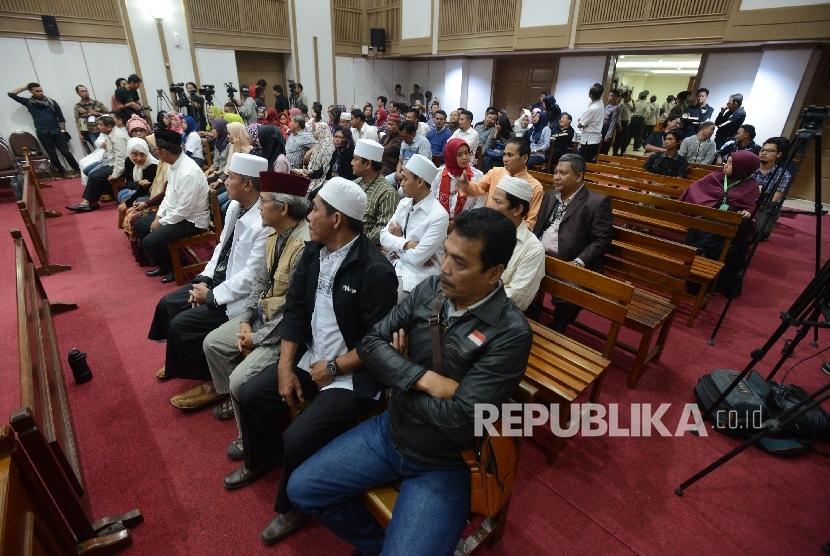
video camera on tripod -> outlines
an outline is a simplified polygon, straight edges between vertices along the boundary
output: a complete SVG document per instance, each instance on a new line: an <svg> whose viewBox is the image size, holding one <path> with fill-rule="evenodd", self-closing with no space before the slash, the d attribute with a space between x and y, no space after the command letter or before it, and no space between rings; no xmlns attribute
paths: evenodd
<svg viewBox="0 0 830 556"><path fill-rule="evenodd" d="M174 95L176 100L176 104L181 107L189 103L185 94L185 87L184 83L171 83L169 89L170 93Z"/></svg>
<svg viewBox="0 0 830 556"><path fill-rule="evenodd" d="M215 95L215 89L213 85L209 85L203 84L199 90L199 93L204 97L207 104L212 106L212 100Z"/></svg>
<svg viewBox="0 0 830 556"><path fill-rule="evenodd" d="M289 99L289 105L296 108L299 91L297 90L303 86L299 83L298 83L291 79L288 79Z"/></svg>

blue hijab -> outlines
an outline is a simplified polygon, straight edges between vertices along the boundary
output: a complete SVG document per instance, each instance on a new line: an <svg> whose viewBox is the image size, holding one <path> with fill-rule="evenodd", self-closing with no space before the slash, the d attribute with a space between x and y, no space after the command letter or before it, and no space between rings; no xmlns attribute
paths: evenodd
<svg viewBox="0 0 830 556"><path fill-rule="evenodd" d="M538 122L531 125L533 127L526 132L525 137L529 137L531 139L531 143L538 143L541 138L541 135L544 128L547 127L548 122L548 118L546 112L540 110L536 112L537 109L534 109L534 113L538 113L539 117Z"/></svg>
<svg viewBox="0 0 830 556"><path fill-rule="evenodd" d="M187 123L187 129L183 135L183 144L185 141L187 136L192 132L198 132L198 125L195 119L190 116L184 115L181 119Z"/></svg>

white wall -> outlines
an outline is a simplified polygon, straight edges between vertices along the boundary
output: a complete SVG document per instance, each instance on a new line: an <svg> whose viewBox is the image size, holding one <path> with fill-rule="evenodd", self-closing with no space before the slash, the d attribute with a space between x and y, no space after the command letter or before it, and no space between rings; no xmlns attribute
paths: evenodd
<svg viewBox="0 0 830 556"><path fill-rule="evenodd" d="M700 81L701 87L709 88L710 92L708 104L716 109L714 115L716 117L721 106L725 105L730 95L735 94L743 94L745 105L748 99L763 56L763 52L743 52L741 53L717 53L709 54ZM746 122L756 125L751 116Z"/></svg>
<svg viewBox="0 0 830 556"><path fill-rule="evenodd" d="M827 0L742 0L740 10L750 10L774 8L784 8L796 6L827 4Z"/></svg>
<svg viewBox="0 0 830 556"><path fill-rule="evenodd" d="M602 83L606 60L606 56L565 56L560 58L557 82L553 93L561 109L572 114L575 123L590 103L588 92L593 83Z"/></svg>
<svg viewBox="0 0 830 556"><path fill-rule="evenodd" d="M467 96L466 108L474 114L474 123L483 120L487 107L491 105L492 97L492 89L494 62L493 59L485 58L473 58L470 62L470 71Z"/></svg>
<svg viewBox="0 0 830 556"><path fill-rule="evenodd" d="M431 35L432 22L431 20L432 8L432 0L402 0L402 20L404 23L401 29L401 39L408 39L428 37Z"/></svg>
<svg viewBox="0 0 830 556"><path fill-rule="evenodd" d="M299 5L301 9L295 10L297 41L298 52L294 53L298 57L300 69L300 79L305 93L310 103L318 100L325 106L333 104L335 95L334 86L334 68L330 2L326 0L304 0ZM317 38L317 60L320 82L318 99L316 86L314 52L313 39ZM298 4L291 3L295 8Z"/></svg>
<svg viewBox="0 0 830 556"><path fill-rule="evenodd" d="M566 25L569 19L571 4L571 0L522 0L520 22L520 27L530 27L556 25Z"/></svg>
<svg viewBox="0 0 830 556"><path fill-rule="evenodd" d="M445 91L442 99L442 103L448 113L456 108L465 104L467 95L465 83L464 74L468 72L469 60L465 59L447 59L445 65ZM463 88L463 100L462 99L462 90Z"/></svg>
<svg viewBox="0 0 830 556"><path fill-rule="evenodd" d="M748 100L745 95L744 106L747 113L746 122L755 125L757 136L762 141L768 137L781 135L783 129L809 62L812 52L809 48L801 50L768 50L764 52Z"/></svg>
<svg viewBox="0 0 830 556"><path fill-rule="evenodd" d="M226 50L202 48L196 48L195 50L200 79L199 85L206 84L214 85L216 93L213 103L218 106L222 106L228 99L224 84L231 81L238 89L238 77L234 50Z"/></svg>
<svg viewBox="0 0 830 556"><path fill-rule="evenodd" d="M83 84L88 87L91 96L102 102L109 108L116 78L126 76L133 72L132 62L127 44L83 43L76 41L0 37L0 50L5 60L14 60L14 71L0 71L0 91L6 92L23 86L32 81L40 83L46 95L58 103L67 121L66 129L72 137L70 148L77 160L84 156L73 115L74 104L79 100L74 90L75 85ZM26 108L4 95L0 99L0 134L7 137L14 131L19 129L35 133L31 117ZM29 96L25 90L20 96Z"/></svg>
<svg viewBox="0 0 830 556"><path fill-rule="evenodd" d="M442 59L431 60L403 61L368 58L336 57L337 75L337 103L350 107L353 103L361 106L366 102L375 103L375 99L382 94L388 98L394 93L394 85L398 83L402 84L402 92L406 97L411 91L412 85L416 83L421 86L421 92L431 91L440 99L443 107L444 101L446 62Z"/></svg>

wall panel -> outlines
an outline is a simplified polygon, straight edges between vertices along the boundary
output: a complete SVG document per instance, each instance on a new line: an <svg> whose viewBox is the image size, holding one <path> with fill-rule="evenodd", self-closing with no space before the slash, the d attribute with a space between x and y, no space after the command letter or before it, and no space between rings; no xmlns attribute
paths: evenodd
<svg viewBox="0 0 830 556"><path fill-rule="evenodd" d="M193 32L193 44L198 47L221 47L234 49L290 53L289 11L286 0L184 0L187 8L186 12Z"/></svg>
<svg viewBox="0 0 830 556"><path fill-rule="evenodd" d="M40 18L42 14L56 16L62 39L88 39L105 42L126 42L126 36L117 0L0 0L0 34L36 38L46 38L45 32Z"/></svg>

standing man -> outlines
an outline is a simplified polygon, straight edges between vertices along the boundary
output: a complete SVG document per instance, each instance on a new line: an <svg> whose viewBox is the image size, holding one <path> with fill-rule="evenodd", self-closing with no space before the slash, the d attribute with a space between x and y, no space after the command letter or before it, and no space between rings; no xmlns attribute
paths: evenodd
<svg viewBox="0 0 830 556"><path fill-rule="evenodd" d="M486 148L495 132L495 124L498 118L498 112L493 108L487 110L484 120L478 125L474 127L479 136L479 144Z"/></svg>
<svg viewBox="0 0 830 556"><path fill-rule="evenodd" d="M445 111L438 109L434 115L434 120L435 128L431 130L427 135L427 139L430 144L432 155L438 155L443 159L443 152L448 140L452 137L452 133L446 124L447 115Z"/></svg>
<svg viewBox="0 0 830 556"><path fill-rule="evenodd" d="M661 115L664 116L668 115L672 109L675 105L675 95L667 95L666 102L662 105L661 110Z"/></svg>
<svg viewBox="0 0 830 556"><path fill-rule="evenodd" d="M257 117L257 106L255 101L252 97L248 85L244 84L240 84L240 94L242 98L242 102L241 104L233 98L238 107L238 113L243 119L246 127L256 123Z"/></svg>
<svg viewBox="0 0 830 556"><path fill-rule="evenodd" d="M284 88L278 84L273 86L273 92L275 99L275 104L274 106L278 113L281 113L289 110L290 108L289 102L284 93Z"/></svg>
<svg viewBox="0 0 830 556"><path fill-rule="evenodd" d="M363 231L367 238L376 246L380 247L380 232L387 224L394 214L400 198L395 190L389 183L382 173L384 148L376 141L365 139L356 141L352 164L353 172L358 178L355 182L363 191L368 199L363 219Z"/></svg>
<svg viewBox="0 0 830 556"><path fill-rule="evenodd" d="M652 95L649 100L649 112L645 120L645 124L642 137L642 141L645 142L646 140L654 130L657 124L660 107L656 104L657 96Z"/></svg>
<svg viewBox="0 0 830 556"><path fill-rule="evenodd" d="M603 122L601 130L602 142L600 149L600 153L606 155L608 154L612 145L612 140L618 124L619 112L619 106L620 96L618 90L612 89L608 95L608 104L605 106Z"/></svg>
<svg viewBox="0 0 830 556"><path fill-rule="evenodd" d="M186 89L185 104L182 108L188 116L192 117L197 122L200 131L206 129L205 103L205 99L198 94L198 88L194 82L189 82L185 84ZM195 130L187 130L188 133Z"/></svg>
<svg viewBox="0 0 830 556"><path fill-rule="evenodd" d="M461 452L473 449L476 440L474 428L476 404L501 404L507 401L524 375L533 335L523 314L506 295L500 279L516 246L515 227L505 216L489 208L461 212L447 241L440 274L423 281L401 305L396 306L357 346L359 357L379 381L393 388L388 410L333 440L296 470L289 483L288 494L299 510L312 516L364 555L443 555L452 554L468 521L471 491L470 469ZM366 488L402 480L391 524L386 531L359 500ZM432 307L436 307L444 372L439 373L432 355Z"/></svg>
<svg viewBox="0 0 830 556"><path fill-rule="evenodd" d="M578 121L578 128L582 130L579 151L580 155L586 160L592 162L595 160L602 138L602 129L604 114L604 107L601 98L605 88L600 83L595 83L589 90L589 97L591 101L588 108L583 114Z"/></svg>
<svg viewBox="0 0 830 556"><path fill-rule="evenodd" d="M282 471L275 507L276 515L261 532L261 541L271 546L298 530L308 517L293 507L286 491L292 473L306 460L332 440L355 425L359 416L371 410L371 402L384 386L374 378L355 351L366 334L395 306L396 278L391 264L361 231L367 198L356 183L335 176L319 189L308 217L310 240L299 260L286 297L283 319L279 329L281 344L279 362L264 369L240 388L239 397L245 464L224 478L225 488L233 489L249 485L282 461ZM291 420L289 414L307 400L306 407Z"/></svg>
<svg viewBox="0 0 830 556"><path fill-rule="evenodd" d="M367 139L377 142L379 140L377 128L366 123L366 116L362 109L355 109L351 111L351 132L355 143L360 140Z"/></svg>
<svg viewBox="0 0 830 556"><path fill-rule="evenodd" d="M294 93L290 100L289 98L291 107L298 108L301 106L308 106L308 101L306 96L303 91L303 85L300 83L295 83L294 88Z"/></svg>
<svg viewBox="0 0 830 556"><path fill-rule="evenodd" d="M425 101L424 94L420 93L420 89L419 85L415 84L413 86L413 91L409 97L409 106L415 106L417 101L419 101L421 105L425 105Z"/></svg>
<svg viewBox="0 0 830 556"><path fill-rule="evenodd" d="M545 193L534 233L541 241L547 254L602 274L604 256L612 246L613 220L611 198L585 188L583 182L586 167L584 159L578 155L568 154L561 158L554 172L554 188ZM576 319L581 310L580 306L557 299L552 299L555 308L551 329L564 334L567 325Z"/></svg>
<svg viewBox="0 0 830 556"><path fill-rule="evenodd" d="M377 97L376 101L377 109L382 109L386 110L387 101L387 97L382 95Z"/></svg>
<svg viewBox="0 0 830 556"><path fill-rule="evenodd" d="M540 93L538 101L531 106L531 114L534 108L539 108L541 112L542 111L546 111L546 107L544 103L544 99L546 98L547 94L548 93L544 91Z"/></svg>
<svg viewBox="0 0 830 556"><path fill-rule="evenodd" d="M734 137L740 127L744 122L746 118L746 111L742 108L743 94L732 94L726 104L721 107L719 114L715 120L717 131L715 138L715 142L718 149L722 147L727 141Z"/></svg>
<svg viewBox="0 0 830 556"><path fill-rule="evenodd" d="M11 99L26 107L32 117L37 137L48 155L52 164L65 179L69 176L57 155L56 149L62 154L76 175L80 172L79 165L70 151L68 145L68 135L65 130L65 119L57 102L45 96L39 83L33 82L7 93ZM17 95L24 90L28 90L31 96L26 98Z"/></svg>
<svg viewBox="0 0 830 556"><path fill-rule="evenodd" d="M127 79L127 83L115 90L115 99L121 106L121 110L125 112L128 119L134 114L142 116L140 112L141 104L138 92L142 80L137 74L131 74Z"/></svg>
<svg viewBox="0 0 830 556"><path fill-rule="evenodd" d="M715 130L715 124L710 121L700 123L700 128L697 134L685 138L682 142L679 151L679 155L684 157L689 162L709 165L715 163L716 153L716 147L711 138Z"/></svg>
<svg viewBox="0 0 830 556"><path fill-rule="evenodd" d="M465 109L462 109L458 111L459 113L459 117L458 121L459 125L458 129L453 133L452 138L460 138L466 141L470 149L471 159L475 161L478 147L480 143L479 134L472 127L473 113Z"/></svg>
<svg viewBox="0 0 830 556"><path fill-rule="evenodd" d="M734 138L723 145L717 152L716 164L721 166L732 153L741 150L748 150L758 155L761 148L754 141L754 137L756 136L755 127L749 124L743 124L738 130Z"/></svg>
<svg viewBox="0 0 830 556"><path fill-rule="evenodd" d="M634 104L631 98L631 91L625 90L622 96L622 99L619 105L619 117L620 127L617 132L613 147L613 156L619 156L625 154L630 140L630 123L634 108ZM555 168L555 165L552 160L552 167Z"/></svg>
<svg viewBox="0 0 830 556"><path fill-rule="evenodd" d="M96 149L95 142L99 135L97 123L97 118L109 113L104 104L99 101L90 98L87 87L78 84L75 89L80 99L74 108L74 116L84 140L92 146L92 150Z"/></svg>
<svg viewBox="0 0 830 556"><path fill-rule="evenodd" d="M87 173L88 179L81 204L65 207L74 212L90 212L100 208L98 203L105 191L111 191L111 182L123 174L125 166L125 161L129 153L127 149L128 135L120 130L115 125L115 120L109 116L102 116L98 121L100 132L107 135L105 149L106 153L100 164L94 167Z"/></svg>
<svg viewBox="0 0 830 556"><path fill-rule="evenodd" d="M683 116L684 133L687 137L696 133L700 128L700 124L706 121L711 121L714 110L707 102L709 90L705 88L701 88L696 91L695 105L687 109Z"/></svg>
<svg viewBox="0 0 830 556"><path fill-rule="evenodd" d="M651 108L646 99L648 93L644 91L639 93L638 99L634 104L634 109L630 125L630 133L634 140L634 152L639 151L642 145L646 119L648 116Z"/></svg>
<svg viewBox="0 0 830 556"><path fill-rule="evenodd" d="M389 100L390 106L393 105L402 103L407 104L407 99L401 92L402 88L400 84L396 84L394 88L395 94L391 96Z"/></svg>

